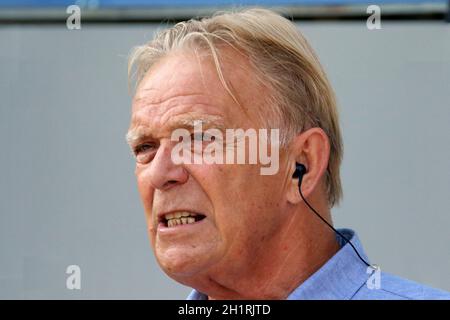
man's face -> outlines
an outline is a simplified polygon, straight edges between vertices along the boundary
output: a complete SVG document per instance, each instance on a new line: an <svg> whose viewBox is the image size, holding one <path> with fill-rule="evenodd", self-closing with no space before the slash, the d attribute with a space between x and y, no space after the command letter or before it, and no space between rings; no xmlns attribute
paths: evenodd
<svg viewBox="0 0 450 320"><path fill-rule="evenodd" d="M141 82L134 97L130 130L138 128L147 134L139 143L134 143L132 147L139 146L135 171L140 195L145 210L151 244L158 262L167 274L176 280L188 284L191 277L202 277L223 272L240 272L252 266L255 256L264 252L270 244L269 240L280 228L284 220L284 191L288 178L284 163L286 157L280 156L280 171L274 175L260 175L260 164L173 164L171 157L171 151L177 142L171 140L172 131L180 127L193 130L185 125L188 120L203 119L209 123L207 128L253 128L257 130L263 127L255 120L264 103L265 90L255 85L247 63L243 57L229 51L227 60L222 61L222 70L226 79L233 88L245 111L241 108L225 90L218 77L214 64L208 57L200 58L187 52L172 54L153 66ZM163 214L186 211L204 218L194 223L168 227Z"/></svg>

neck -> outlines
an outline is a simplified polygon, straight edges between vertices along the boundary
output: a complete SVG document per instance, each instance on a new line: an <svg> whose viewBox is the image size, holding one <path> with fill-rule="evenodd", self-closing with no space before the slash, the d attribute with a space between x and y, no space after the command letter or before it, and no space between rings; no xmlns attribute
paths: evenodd
<svg viewBox="0 0 450 320"><path fill-rule="evenodd" d="M301 206L301 208L287 213L289 217L279 230L259 251L254 253L244 266L234 269L225 267L223 272L216 272L209 277L208 284L203 288L199 288L201 292L207 294L210 299L285 299L296 288L315 272L340 249L333 230L327 226L305 206ZM330 214L326 207L316 206L324 218L331 222ZM228 272L232 270L238 272Z"/></svg>

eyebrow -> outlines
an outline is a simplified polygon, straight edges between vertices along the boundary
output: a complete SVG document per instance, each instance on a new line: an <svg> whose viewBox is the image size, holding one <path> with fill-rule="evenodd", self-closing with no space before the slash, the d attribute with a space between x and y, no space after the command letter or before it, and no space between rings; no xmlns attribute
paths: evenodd
<svg viewBox="0 0 450 320"><path fill-rule="evenodd" d="M203 131L212 128L218 129L224 132L226 127L222 116L211 115L185 114L169 122L168 129L171 131L182 128L189 130L192 130L196 121L201 121ZM141 126L143 125L132 128L128 131L126 135L126 141L130 146L134 146L144 141L148 140L155 139L151 129L147 126Z"/></svg>

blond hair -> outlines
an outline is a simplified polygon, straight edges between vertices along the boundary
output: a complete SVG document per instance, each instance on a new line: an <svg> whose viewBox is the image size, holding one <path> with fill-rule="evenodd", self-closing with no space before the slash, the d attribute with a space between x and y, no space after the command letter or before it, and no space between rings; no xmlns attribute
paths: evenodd
<svg viewBox="0 0 450 320"><path fill-rule="evenodd" d="M327 77L315 53L306 40L293 23L280 15L267 9L254 8L230 12L221 12L209 17L198 20L194 19L178 23L172 27L158 32L155 38L147 44L134 48L129 60L128 70L129 78L134 78L136 87L149 69L159 60L173 51L186 48L205 49L211 54L220 79L226 90L239 105L239 102L227 84L222 74L220 64L220 49L225 46L234 48L245 55L255 71L255 78L270 88L267 106L272 108L273 117L266 117L277 121L280 128L285 129L281 134L282 144L288 142L297 134L309 128L316 127L322 128L329 138L330 144L330 155L325 180L329 208L337 204L342 196L342 188L340 178L340 165L342 160L343 148L335 96Z"/></svg>

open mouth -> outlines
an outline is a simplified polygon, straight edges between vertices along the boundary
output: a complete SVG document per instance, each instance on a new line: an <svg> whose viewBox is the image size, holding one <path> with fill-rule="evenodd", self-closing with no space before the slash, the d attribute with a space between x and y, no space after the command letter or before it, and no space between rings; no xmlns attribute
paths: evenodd
<svg viewBox="0 0 450 320"><path fill-rule="evenodd" d="M161 222L167 227L174 227L179 225L183 225L192 224L202 220L206 217L206 216L198 213L189 212L185 211L180 211L178 212L168 213L161 217Z"/></svg>

